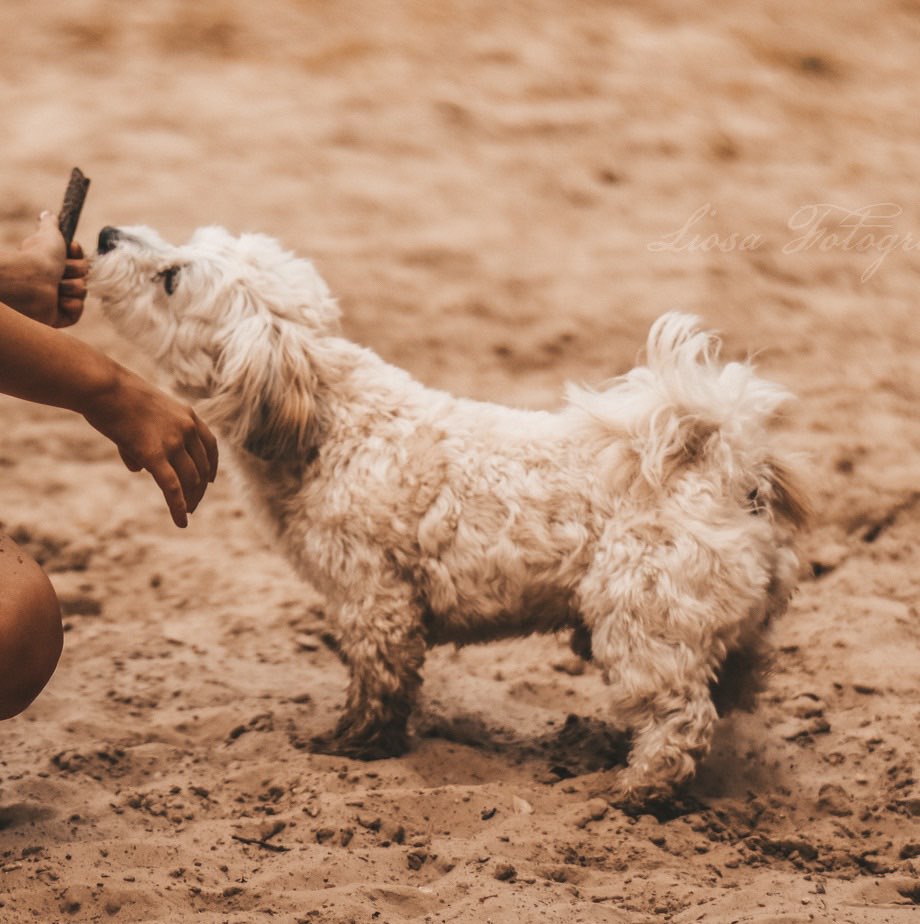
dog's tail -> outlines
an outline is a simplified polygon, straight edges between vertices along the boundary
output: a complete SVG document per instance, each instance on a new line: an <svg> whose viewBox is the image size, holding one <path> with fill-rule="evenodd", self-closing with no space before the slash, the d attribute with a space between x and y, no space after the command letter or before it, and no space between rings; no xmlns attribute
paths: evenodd
<svg viewBox="0 0 920 924"><path fill-rule="evenodd" d="M672 473L709 451L723 451L722 467L740 463L746 449L763 445L762 426L791 395L782 387L757 377L750 362L722 362L719 357L720 342L714 334L700 330L697 317L669 312L655 322L649 333L646 350L646 364L613 381L603 392L570 385L567 392L568 403L582 426L588 426L599 443L627 445L644 480L655 489L665 485Z"/></svg>

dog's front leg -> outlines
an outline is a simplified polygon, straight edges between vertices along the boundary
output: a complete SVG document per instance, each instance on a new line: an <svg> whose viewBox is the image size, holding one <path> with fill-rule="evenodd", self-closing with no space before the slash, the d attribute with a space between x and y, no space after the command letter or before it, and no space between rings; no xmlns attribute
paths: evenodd
<svg viewBox="0 0 920 924"><path fill-rule="evenodd" d="M343 603L339 612L341 654L350 671L350 679L344 713L331 733L314 740L314 750L366 760L397 756L407 751L407 723L421 680L420 674L426 650L420 611L408 587L401 584L377 584L373 594Z"/></svg>
<svg viewBox="0 0 920 924"><path fill-rule="evenodd" d="M633 739L627 767L617 774L612 789L613 801L635 805L672 796L674 790L693 776L697 764L709 751L717 715L706 684L693 682L685 679L684 687L661 691L633 702Z"/></svg>
<svg viewBox="0 0 920 924"><path fill-rule="evenodd" d="M618 773L611 788L614 802L637 804L671 796L675 789L693 776L698 761L709 751L717 716L710 692L711 667L715 660L712 626L718 621L711 604L694 598L673 575L650 566L640 545L632 562L620 552L618 560L598 559L601 566L589 576L581 590L581 612L591 632L591 653L611 687L613 719L618 726L632 731L632 745L627 767Z"/></svg>

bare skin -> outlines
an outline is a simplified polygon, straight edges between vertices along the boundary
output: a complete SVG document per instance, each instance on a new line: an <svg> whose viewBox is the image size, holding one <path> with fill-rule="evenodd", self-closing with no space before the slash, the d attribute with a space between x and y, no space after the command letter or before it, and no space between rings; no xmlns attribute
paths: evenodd
<svg viewBox="0 0 920 924"><path fill-rule="evenodd" d="M60 611L57 598L48 578L39 565L8 537L0 535L0 647L0 719L11 718L24 710L45 686L56 668L63 647L63 635Z"/></svg>
<svg viewBox="0 0 920 924"><path fill-rule="evenodd" d="M43 212L38 229L16 251L0 252L0 393L74 411L114 443L130 471L148 470L161 490L176 526L185 527L217 470L217 442L206 425L187 407L88 345L57 330L76 323L82 314L86 293L87 264L79 245L72 245L69 255L53 214ZM23 712L50 679L62 650L61 610L49 580L38 565L7 537L0 536L0 720Z"/></svg>
<svg viewBox="0 0 920 924"><path fill-rule="evenodd" d="M38 230L23 240L18 250L0 251L0 301L15 308L19 313L52 327L61 328L75 324L81 317L85 299L88 266L79 243L71 244L70 253L65 253L64 242L57 230L54 214L45 211L40 218Z"/></svg>

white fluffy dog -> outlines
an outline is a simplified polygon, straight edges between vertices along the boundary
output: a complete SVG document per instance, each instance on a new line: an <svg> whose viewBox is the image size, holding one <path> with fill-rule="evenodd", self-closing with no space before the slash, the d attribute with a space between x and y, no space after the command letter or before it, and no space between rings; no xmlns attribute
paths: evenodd
<svg viewBox="0 0 920 924"><path fill-rule="evenodd" d="M660 318L648 336L646 364L597 392L570 386L565 407L556 413L526 411L461 399L430 389L337 333L338 307L311 263L295 258L263 235L232 237L222 229L202 228L185 247L171 246L146 227L102 230L90 288L122 332L156 357L184 395L196 399L235 457L259 509L300 574L326 595L350 681L344 715L317 748L366 759L402 753L427 645L460 644L572 628L572 649L600 664L612 692L611 721L634 734L629 764L612 780L613 795L629 802L664 796L689 777L710 743L718 711L739 704L756 680L766 625L787 606L798 568L791 539L805 517L805 503L768 440L764 425L787 393L756 377L748 363L719 363L717 340L696 330L695 319L673 313Z"/></svg>

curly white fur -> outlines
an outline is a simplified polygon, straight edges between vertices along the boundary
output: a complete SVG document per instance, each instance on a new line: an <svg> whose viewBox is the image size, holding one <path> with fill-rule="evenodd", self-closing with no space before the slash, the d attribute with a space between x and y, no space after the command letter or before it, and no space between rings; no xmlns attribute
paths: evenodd
<svg viewBox="0 0 920 924"><path fill-rule="evenodd" d="M232 448L256 503L300 573L327 595L351 678L345 711L337 729L318 746L363 758L398 753L406 747L406 724L418 686L426 647L573 628L572 648L599 663L612 691L611 720L634 734L630 761L612 785L619 798L635 800L664 795L689 777L709 747L718 709L742 698L745 672L755 673L765 626L787 606L798 568L791 541L806 508L765 432L764 423L787 396L782 389L755 376L749 363L720 363L717 341L687 316L669 314L655 323L648 338L646 363L597 392L570 386L565 407L557 413L523 411L457 398L428 388L337 333L337 307L314 268L259 234L234 238L219 228L203 228L183 247L172 247L147 228L105 229L90 286L120 330L154 355Z"/></svg>

